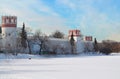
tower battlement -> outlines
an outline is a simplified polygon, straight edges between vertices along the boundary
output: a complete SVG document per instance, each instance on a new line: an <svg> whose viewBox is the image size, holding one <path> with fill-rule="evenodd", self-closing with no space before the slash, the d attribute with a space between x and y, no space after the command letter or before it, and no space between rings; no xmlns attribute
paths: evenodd
<svg viewBox="0 0 120 79"><path fill-rule="evenodd" d="M68 37L70 40L72 34L73 36L73 37L75 41L82 40L82 38L83 40L82 35L80 30L69 30L69 34Z"/></svg>
<svg viewBox="0 0 120 79"><path fill-rule="evenodd" d="M81 30L69 30L69 35L68 35L70 38L73 33L73 36L80 37L81 36L80 31Z"/></svg>
<svg viewBox="0 0 120 79"><path fill-rule="evenodd" d="M16 27L17 25L17 17L15 16L2 16L2 27Z"/></svg>

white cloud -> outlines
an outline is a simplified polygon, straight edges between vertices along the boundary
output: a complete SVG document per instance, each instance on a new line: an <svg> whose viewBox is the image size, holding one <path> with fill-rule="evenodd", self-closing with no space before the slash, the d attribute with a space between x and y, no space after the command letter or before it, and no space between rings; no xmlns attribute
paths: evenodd
<svg viewBox="0 0 120 79"><path fill-rule="evenodd" d="M25 24L34 28L34 26L31 25L34 25L36 22L36 25L43 25L43 23L47 26L45 27L48 27L50 23L57 23L58 20L58 22L60 21L61 23L61 19L60 19L58 14L54 12L51 8L48 8L50 7L43 4L43 3L38 0L30 0L32 1L27 0L23 0L17 1L19 0L13 0L14 4L13 2L12 4L10 0L7 0L3 1L5 0L1 1L1 3L0 7L1 11L0 12L1 16L4 15L16 15L18 18L18 26L22 26L23 21L24 22L27 23ZM39 12L43 13L41 12L49 14L48 16L46 15L39 14L41 13ZM38 27L41 28L38 26L36 26L37 29ZM62 23L60 24L59 22L60 26ZM41 23L42 23L42 24L38 24ZM37 11L34 11L35 10Z"/></svg>
<svg viewBox="0 0 120 79"><path fill-rule="evenodd" d="M73 2L77 2L74 0L56 0L56 4L61 5L62 5L66 6L72 10L76 10L76 6L78 6Z"/></svg>
<svg viewBox="0 0 120 79"><path fill-rule="evenodd" d="M79 29L84 33L82 34L88 35L92 35L99 38L100 40L101 38L103 39L107 37L108 37L109 34L114 34L113 32L114 30L115 34L119 34L118 29L116 29L120 27L120 22L119 18L118 21L111 20L110 16L108 16L108 13L104 12L99 12L97 8L93 6L93 4L96 0L56 0L56 4L60 5L58 6L60 7L64 6L63 5L69 8L71 10L67 10L70 11L66 13L71 13L71 14L68 19L60 16L63 15L58 12L58 13L55 12L53 8L47 5L40 0L11 0L13 1L10 0L1 0L0 9L0 16L5 15L16 15L18 18L18 26L22 26L22 23L25 22L26 26L29 26L33 28L34 29L39 29L39 28L44 32L48 34L49 34L55 30L60 30L67 33L69 29L73 28L69 26L71 26L73 25ZM107 1L101 0L97 0L98 1L96 2L102 3ZM120 15L118 13L118 15L116 17ZM15 2L13 3L11 2Z"/></svg>

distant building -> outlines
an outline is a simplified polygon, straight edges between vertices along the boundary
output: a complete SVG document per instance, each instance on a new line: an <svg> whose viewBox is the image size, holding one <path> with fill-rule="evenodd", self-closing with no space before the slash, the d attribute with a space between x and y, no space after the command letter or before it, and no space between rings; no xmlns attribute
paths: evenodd
<svg viewBox="0 0 120 79"><path fill-rule="evenodd" d="M82 40L83 40L82 34L81 34L80 30L69 30L69 34L68 37L70 40L72 33L74 38L75 41Z"/></svg>
<svg viewBox="0 0 120 79"><path fill-rule="evenodd" d="M93 41L93 40L92 36L85 36L85 41Z"/></svg>

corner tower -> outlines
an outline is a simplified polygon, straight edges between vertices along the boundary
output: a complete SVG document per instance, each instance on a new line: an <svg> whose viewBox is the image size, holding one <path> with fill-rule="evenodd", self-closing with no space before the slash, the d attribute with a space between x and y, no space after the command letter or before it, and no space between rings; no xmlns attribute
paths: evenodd
<svg viewBox="0 0 120 79"><path fill-rule="evenodd" d="M15 16L2 16L2 32L3 46L4 48L12 50L15 46L16 44L16 33L17 21L17 17Z"/></svg>
<svg viewBox="0 0 120 79"><path fill-rule="evenodd" d="M80 30L69 30L69 35L68 36L70 40L72 33L75 41L76 43L78 40L82 40L82 36Z"/></svg>

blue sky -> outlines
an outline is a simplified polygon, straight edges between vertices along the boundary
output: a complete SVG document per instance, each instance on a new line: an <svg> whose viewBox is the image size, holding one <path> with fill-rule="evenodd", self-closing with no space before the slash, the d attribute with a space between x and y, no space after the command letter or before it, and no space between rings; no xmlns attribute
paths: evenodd
<svg viewBox="0 0 120 79"><path fill-rule="evenodd" d="M26 26L31 28L34 31L38 29L41 29L41 31L49 35L50 34L56 30L59 30L63 32L67 35L68 34L68 30L73 29L80 29L82 33L84 36L89 35L90 35L97 38L100 41L105 39L109 39L113 40L120 41L120 0L0 0L0 16L5 15L14 15L18 17L18 27L22 27L22 23L25 22Z"/></svg>

